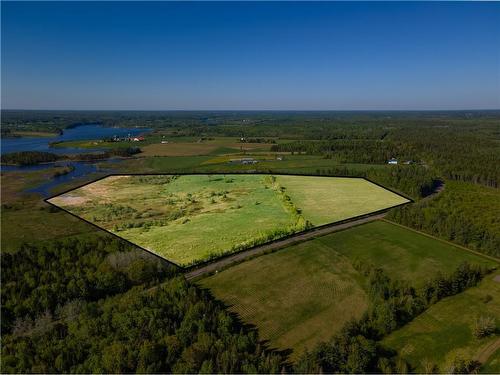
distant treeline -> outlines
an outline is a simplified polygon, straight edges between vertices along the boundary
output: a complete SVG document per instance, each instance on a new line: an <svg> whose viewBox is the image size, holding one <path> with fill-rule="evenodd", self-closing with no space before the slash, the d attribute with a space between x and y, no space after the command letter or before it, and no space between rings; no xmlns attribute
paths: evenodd
<svg viewBox="0 0 500 375"><path fill-rule="evenodd" d="M69 156L72 160L91 161L95 161L104 160L115 156L124 157L128 157L136 154L141 152L141 149L137 147L119 147L121 148L116 148L100 153L85 153L74 155Z"/></svg>
<svg viewBox="0 0 500 375"><path fill-rule="evenodd" d="M500 187L500 145L498 137L500 133L500 118L497 123L486 127L479 121L471 126L465 127L455 126L452 122L447 126L440 127L414 128L406 128L391 132L390 140L409 145L427 162L440 172L444 178L461 181L476 183L496 188Z"/></svg>
<svg viewBox="0 0 500 375"><path fill-rule="evenodd" d="M442 177L448 179L470 182L498 188L500 183L500 145L496 139L500 126L492 124L482 128L478 123L478 131L474 132L473 126L464 127L451 125L435 126L418 126L412 127L406 126L395 129L391 129L383 139L341 139L319 140L300 140L288 143L277 144L272 146L272 151L295 152L318 155L322 155L326 158L331 158L343 163L386 163L391 158L397 158L400 163L407 161L414 162L422 161L439 172Z"/></svg>
<svg viewBox="0 0 500 375"><path fill-rule="evenodd" d="M137 111L87 111L83 112L51 111L2 111L2 131L19 130L42 131L53 131L81 124L98 123L107 126L132 127L145 127L160 131L170 136L190 136L203 137L226 136L250 139L268 139L275 138L291 140L286 144L279 143L273 146L274 151L306 152L334 158L347 163L384 163L393 156L400 161L421 161L436 169L443 178L476 183L498 188L500 181L500 145L498 136L500 132L500 111L387 111L373 112L325 111L310 112L256 111L216 112L194 111L190 112L174 111L157 112Z"/></svg>
<svg viewBox="0 0 500 375"><path fill-rule="evenodd" d="M48 152L32 151L26 151L3 154L0 159L2 164L23 166L32 165L43 163L53 162L61 160L71 160L94 161L104 160L114 156L127 157L141 152L141 149L137 147L124 147L122 148L116 148L100 153L86 153L71 155L60 155Z"/></svg>
<svg viewBox="0 0 500 375"><path fill-rule="evenodd" d="M0 159L2 164L24 166L50 162L54 162L60 159L60 155L54 154L54 153L34 151L23 151L19 152L9 153L1 155Z"/></svg>
<svg viewBox="0 0 500 375"><path fill-rule="evenodd" d="M284 152L296 152L314 155L323 155L327 158L331 158L343 163L374 163L378 164L385 163L392 157L398 156L401 162L406 161L415 161L416 155L409 146L380 140L354 140L334 140L312 141L297 141L289 143L277 144L271 147L271 151Z"/></svg>
<svg viewBox="0 0 500 375"><path fill-rule="evenodd" d="M243 143L258 143L271 144L275 144L276 142L276 140L268 138L240 138L238 141L238 142Z"/></svg>

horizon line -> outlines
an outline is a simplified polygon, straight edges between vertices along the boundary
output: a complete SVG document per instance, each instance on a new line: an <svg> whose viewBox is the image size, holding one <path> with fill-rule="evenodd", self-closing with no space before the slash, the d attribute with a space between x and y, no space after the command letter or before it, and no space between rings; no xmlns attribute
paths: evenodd
<svg viewBox="0 0 500 375"><path fill-rule="evenodd" d="M500 111L500 107L496 108L475 108L451 109L447 108L433 109L353 109L122 109L96 109L61 109L21 108L1 108L1 111L59 111L82 112L96 112L100 111L105 112L119 111L138 112L453 112L476 111Z"/></svg>

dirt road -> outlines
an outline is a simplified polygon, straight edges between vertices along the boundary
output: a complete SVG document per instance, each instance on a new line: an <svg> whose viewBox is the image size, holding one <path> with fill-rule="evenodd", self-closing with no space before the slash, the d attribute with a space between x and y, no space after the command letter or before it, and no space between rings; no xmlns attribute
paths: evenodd
<svg viewBox="0 0 500 375"><path fill-rule="evenodd" d="M185 273L186 279L190 280L201 276L205 274L217 271L233 263L242 261L248 258L270 251L285 247L308 240L313 238L322 236L341 230L376 220L382 219L386 214L386 212L338 224L320 228L312 231L296 235L282 240L252 248L227 257Z"/></svg>
<svg viewBox="0 0 500 375"><path fill-rule="evenodd" d="M498 338L490 343L480 350L477 354L475 358L478 361L483 364L485 364L489 359L496 351L500 349L500 338Z"/></svg>

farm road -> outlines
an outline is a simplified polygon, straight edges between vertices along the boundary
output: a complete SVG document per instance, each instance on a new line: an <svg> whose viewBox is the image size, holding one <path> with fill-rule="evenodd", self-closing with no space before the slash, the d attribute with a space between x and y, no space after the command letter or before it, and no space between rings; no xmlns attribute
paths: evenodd
<svg viewBox="0 0 500 375"><path fill-rule="evenodd" d="M480 350L478 354L476 355L475 359L481 363L483 364L487 362L491 356L492 355L498 350L500 349L500 338L493 341Z"/></svg>
<svg viewBox="0 0 500 375"><path fill-rule="evenodd" d="M185 278L189 280L199 277L205 274L217 271L233 263L242 261L248 258L270 251L296 244L314 238L326 235L338 231L383 218L387 213L382 213L339 224L326 227L300 234L275 242L263 245L226 257L214 262L185 273Z"/></svg>

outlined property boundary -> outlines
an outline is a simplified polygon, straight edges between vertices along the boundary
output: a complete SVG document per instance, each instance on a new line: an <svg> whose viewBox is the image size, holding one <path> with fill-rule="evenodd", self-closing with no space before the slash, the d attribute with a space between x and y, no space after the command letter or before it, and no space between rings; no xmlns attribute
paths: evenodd
<svg viewBox="0 0 500 375"><path fill-rule="evenodd" d="M66 190L43 200L46 203L69 214L74 217L87 223L98 229L107 233L139 249L151 254L160 259L186 272L187 273L206 266L246 252L252 252L264 246L279 244L281 242L287 242L305 235L312 234L311 238L313 238L315 233L319 234L326 229L330 229L353 222L381 215L394 208L400 207L415 202L412 198L394 190L386 187L365 177L347 176L337 176L306 174L261 172L257 173L244 172L236 173L232 172L228 173L217 172L213 173L200 172L172 173L164 172L166 173L111 173L96 179ZM379 210L345 219L321 225L295 233L281 237L277 239L236 251L232 252L228 252L214 258L200 261L193 265L183 266L172 261L156 253L118 235L83 218L49 201L56 197L60 196L110 177L131 176L168 176L171 175L177 176L190 175L208 175L215 176L220 175L224 176L231 175L256 175L295 176L325 178L342 178L361 179L366 181L401 197L408 201Z"/></svg>

